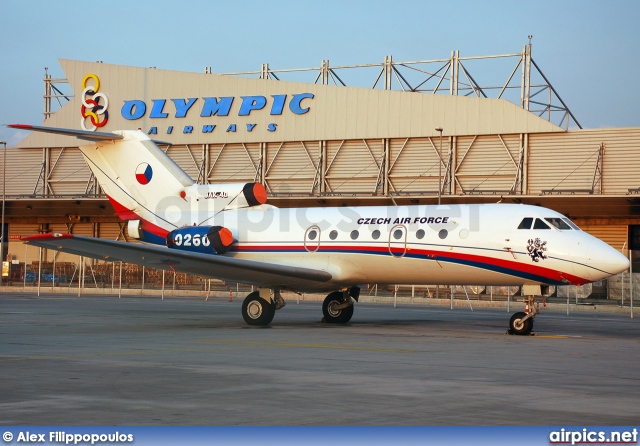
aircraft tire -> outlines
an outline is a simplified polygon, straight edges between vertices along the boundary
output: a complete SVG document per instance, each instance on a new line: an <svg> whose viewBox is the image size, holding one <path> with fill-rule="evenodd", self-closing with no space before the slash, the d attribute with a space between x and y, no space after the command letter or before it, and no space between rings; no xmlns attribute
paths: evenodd
<svg viewBox="0 0 640 446"><path fill-rule="evenodd" d="M344 324L349 322L353 315L354 310L354 306L352 305L342 309L335 310L333 307L341 304L344 302L343 297L343 292L337 291L329 294L325 299L322 306L323 314L327 323Z"/></svg>
<svg viewBox="0 0 640 446"><path fill-rule="evenodd" d="M515 335L521 335L525 336L529 335L532 331L533 327L533 319L529 318L523 322L522 320L527 314L523 312L518 312L513 314L510 320L509 324L511 333Z"/></svg>
<svg viewBox="0 0 640 446"><path fill-rule="evenodd" d="M272 302L268 303L259 296L259 292L255 291L247 296L243 302L242 309L242 314L245 321L248 325L257 326L268 326L272 321L275 314L275 303Z"/></svg>

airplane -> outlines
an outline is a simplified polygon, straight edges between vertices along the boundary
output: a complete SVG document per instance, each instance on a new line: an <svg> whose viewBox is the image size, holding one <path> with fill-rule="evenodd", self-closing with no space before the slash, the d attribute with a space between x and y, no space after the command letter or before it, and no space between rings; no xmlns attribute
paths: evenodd
<svg viewBox="0 0 640 446"><path fill-rule="evenodd" d="M600 280L627 270L630 261L614 248L581 230L565 216L547 208L520 204L485 204L288 208L278 208L267 204L267 192L261 183L197 184L142 131L98 132L10 123L11 128L68 135L89 142L78 147L119 217L127 221L128 235L145 243L137 244L59 233L38 234L23 238L26 244L109 261L119 261L253 285L257 288L243 300L242 315L248 325L263 326L271 324L276 311L286 305L280 292L328 292L321 309L327 323L344 324L350 321L363 284L499 285L522 286L526 311L513 313L509 323L510 334L527 335L532 333L534 319L539 310L536 300L551 285L580 285Z"/></svg>

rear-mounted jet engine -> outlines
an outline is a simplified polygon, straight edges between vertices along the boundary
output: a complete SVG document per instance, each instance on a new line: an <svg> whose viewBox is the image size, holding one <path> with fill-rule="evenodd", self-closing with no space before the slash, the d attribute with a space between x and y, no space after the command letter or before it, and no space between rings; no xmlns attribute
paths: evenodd
<svg viewBox="0 0 640 446"><path fill-rule="evenodd" d="M180 228L172 231L167 235L166 242L169 248L186 251L203 253L208 254L224 254L229 251L234 241L233 236L230 230L221 226L195 226Z"/></svg>

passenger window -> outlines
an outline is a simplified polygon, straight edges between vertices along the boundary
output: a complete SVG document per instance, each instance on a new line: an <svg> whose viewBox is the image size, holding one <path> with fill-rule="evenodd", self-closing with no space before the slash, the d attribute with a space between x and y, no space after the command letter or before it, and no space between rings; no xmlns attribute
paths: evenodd
<svg viewBox="0 0 640 446"><path fill-rule="evenodd" d="M545 218L545 220L551 224L553 226L560 230L571 230L571 228L563 219L559 218Z"/></svg>
<svg viewBox="0 0 640 446"><path fill-rule="evenodd" d="M448 236L448 231L445 229L443 229L438 232L439 238L444 239Z"/></svg>
<svg viewBox="0 0 640 446"><path fill-rule="evenodd" d="M551 229L545 222L538 218L536 218L533 229Z"/></svg>
<svg viewBox="0 0 640 446"><path fill-rule="evenodd" d="M331 240L335 240L337 237L338 236L338 232L336 230L332 230L329 235L329 236Z"/></svg>
<svg viewBox="0 0 640 446"><path fill-rule="evenodd" d="M529 217L525 217L520 223L518 227L519 231L521 229L531 229L532 221L533 223L533 218Z"/></svg>
<svg viewBox="0 0 640 446"><path fill-rule="evenodd" d="M394 231L393 236L396 240L400 239L402 236L403 235L403 231L399 229L398 229Z"/></svg>
<svg viewBox="0 0 640 446"><path fill-rule="evenodd" d="M374 230L372 233L372 238L375 240L379 239L379 238L381 234L379 230Z"/></svg>
<svg viewBox="0 0 640 446"><path fill-rule="evenodd" d="M353 230L350 234L351 239L356 240L359 236L359 232L357 230Z"/></svg>
<svg viewBox="0 0 640 446"><path fill-rule="evenodd" d="M419 229L416 233L416 237L419 239L420 239L424 238L425 234L425 231L423 229Z"/></svg>
<svg viewBox="0 0 640 446"><path fill-rule="evenodd" d="M311 240L315 240L315 239L317 236L317 232L316 230L312 230L308 232L308 238Z"/></svg>

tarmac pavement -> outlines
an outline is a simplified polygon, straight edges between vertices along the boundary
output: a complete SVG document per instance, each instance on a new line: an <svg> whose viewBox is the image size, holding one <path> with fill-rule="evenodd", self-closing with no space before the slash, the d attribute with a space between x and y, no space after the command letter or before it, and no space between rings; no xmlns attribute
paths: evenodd
<svg viewBox="0 0 640 446"><path fill-rule="evenodd" d="M640 419L640 323L626 314L593 312L569 314L559 310L543 311L533 325L537 336L523 337L505 335L510 315L505 308L477 308L424 305L357 304L352 322L343 326L323 323L320 302L290 302L277 313L270 328L247 327L240 314L241 299L189 297L167 298L132 296L81 296L54 294L0 293L0 425L635 425Z"/></svg>

